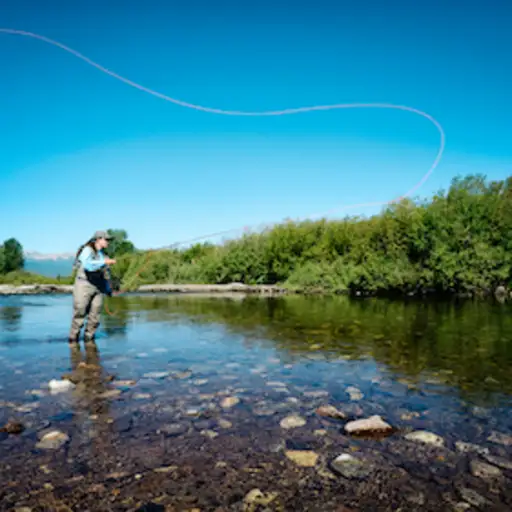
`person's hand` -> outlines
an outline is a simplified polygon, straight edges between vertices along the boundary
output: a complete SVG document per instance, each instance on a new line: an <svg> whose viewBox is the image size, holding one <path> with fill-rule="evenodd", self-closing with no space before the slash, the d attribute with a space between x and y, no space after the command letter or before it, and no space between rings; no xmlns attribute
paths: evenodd
<svg viewBox="0 0 512 512"><path fill-rule="evenodd" d="M112 265L116 264L116 260L115 259L105 258L105 263L108 265Z"/></svg>

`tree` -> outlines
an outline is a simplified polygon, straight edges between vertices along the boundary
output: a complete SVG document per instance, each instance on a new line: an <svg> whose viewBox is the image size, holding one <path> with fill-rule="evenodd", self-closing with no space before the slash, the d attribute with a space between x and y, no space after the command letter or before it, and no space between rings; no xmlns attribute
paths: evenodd
<svg viewBox="0 0 512 512"><path fill-rule="evenodd" d="M135 252L135 247L133 243L128 240L128 235L125 230L117 229L108 229L108 233L112 238L110 241L108 249L105 252L111 257L117 257L121 256L125 254L130 254Z"/></svg>
<svg viewBox="0 0 512 512"><path fill-rule="evenodd" d="M0 266L3 259L3 273L8 273L14 271L20 270L24 268L24 261L23 248L21 244L14 238L10 238L4 242L2 250L3 254L3 257L0 257Z"/></svg>
<svg viewBox="0 0 512 512"><path fill-rule="evenodd" d="M6 273L5 270L5 254L4 247L0 245L0 275Z"/></svg>

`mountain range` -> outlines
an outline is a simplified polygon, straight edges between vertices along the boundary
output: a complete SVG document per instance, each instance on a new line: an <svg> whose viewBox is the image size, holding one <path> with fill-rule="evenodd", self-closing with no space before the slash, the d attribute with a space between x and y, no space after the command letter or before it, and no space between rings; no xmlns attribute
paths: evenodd
<svg viewBox="0 0 512 512"><path fill-rule="evenodd" d="M30 272L49 277L56 277L59 275L63 277L71 275L74 258L74 254L69 253L57 254L43 254L36 252L25 252L25 270Z"/></svg>

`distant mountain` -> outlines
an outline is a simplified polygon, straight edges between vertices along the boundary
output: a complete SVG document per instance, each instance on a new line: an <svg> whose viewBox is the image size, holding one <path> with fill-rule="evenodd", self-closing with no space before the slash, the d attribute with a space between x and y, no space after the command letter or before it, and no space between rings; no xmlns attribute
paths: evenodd
<svg viewBox="0 0 512 512"><path fill-rule="evenodd" d="M42 254L35 252L27 252L25 255L25 269L26 271L50 277L56 277L59 275L62 277L71 276L73 264L74 259L74 255L70 254Z"/></svg>

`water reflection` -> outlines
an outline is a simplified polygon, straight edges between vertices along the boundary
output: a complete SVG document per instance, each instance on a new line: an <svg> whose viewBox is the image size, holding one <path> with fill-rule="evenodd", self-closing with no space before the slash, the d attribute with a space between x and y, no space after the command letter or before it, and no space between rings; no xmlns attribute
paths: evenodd
<svg viewBox="0 0 512 512"><path fill-rule="evenodd" d="M0 306L0 328L7 331L12 332L19 330L21 324L23 308L17 305L13 306L6 305L4 306Z"/></svg>
<svg viewBox="0 0 512 512"><path fill-rule="evenodd" d="M509 370L512 360L512 344L508 342L512 334L512 319L509 307L487 303L469 302L451 303L390 301L379 299L352 300L346 297L327 298L309 297L285 297L265 299L250 297L240 300L178 296L156 296L147 298L129 297L121 307L142 313L146 322L182 323L185 316L189 322L204 324L211 322L222 323L232 334L241 334L262 344L272 344L286 357L293 359L362 359L373 358L377 363L382 364L398 378L404 378L414 382L425 380L456 386L463 394L512 393L512 375Z"/></svg>

